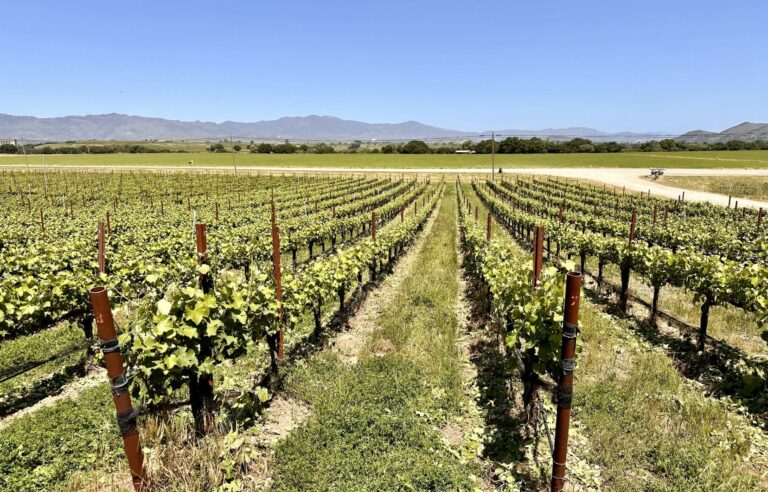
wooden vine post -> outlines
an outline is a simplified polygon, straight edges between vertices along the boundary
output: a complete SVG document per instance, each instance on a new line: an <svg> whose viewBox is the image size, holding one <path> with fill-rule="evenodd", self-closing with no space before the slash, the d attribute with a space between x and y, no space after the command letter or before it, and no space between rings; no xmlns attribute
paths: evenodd
<svg viewBox="0 0 768 492"><path fill-rule="evenodd" d="M194 373L190 378L189 386L190 394L190 403L195 423L196 432L198 436L204 435L208 430L212 422L213 402L213 375L202 376ZM208 265L207 250L207 224L196 224L196 247L199 266ZM199 287L207 295L213 289L213 280L210 272L198 274ZM204 360L212 355L212 347L205 340L205 327L201 327L200 340L202 341L200 349L200 359Z"/></svg>
<svg viewBox="0 0 768 492"><path fill-rule="evenodd" d="M282 304L283 298L282 294L281 271L280 244L279 228L277 224L274 196L272 196L271 211L272 244L273 248L273 268L276 297L279 305L278 324L276 336L270 337L273 338L273 352L276 351L277 362L282 363L284 359L283 305ZM274 375L277 376L277 368L275 364Z"/></svg>
<svg viewBox="0 0 768 492"><path fill-rule="evenodd" d="M96 322L100 347L102 351L116 411L118 425L123 441L124 449L128 462L134 488L138 492L142 491L145 477L144 458L136 422L138 414L137 410L133 409L129 389L129 380L125 377L122 358L108 295L106 288L102 287L95 287L89 291L89 295L94 317Z"/></svg>
<svg viewBox="0 0 768 492"><path fill-rule="evenodd" d="M492 238L492 217L490 211L489 211L487 216L486 233L486 238L487 242L490 242Z"/></svg>
<svg viewBox="0 0 768 492"><path fill-rule="evenodd" d="M376 240L377 230L377 219L376 214L377 213L373 212L371 218L371 236L374 241Z"/></svg>
<svg viewBox="0 0 768 492"><path fill-rule="evenodd" d="M579 331L578 327L581 280L581 274L574 272L569 272L566 277L566 285L560 366L562 371L558 382L556 393L557 397L557 410L551 486L550 491L559 492L564 489L566 467L568 440L573 394L573 375L576 364L575 358L576 338Z"/></svg>
<svg viewBox="0 0 768 492"><path fill-rule="evenodd" d="M98 227L97 252L97 260L99 273L106 273L105 245L105 227L104 222L99 222Z"/></svg>
<svg viewBox="0 0 768 492"><path fill-rule="evenodd" d="M533 263L532 288L535 292L543 267L543 244L544 230L543 226L536 226L534 231L533 248Z"/></svg>

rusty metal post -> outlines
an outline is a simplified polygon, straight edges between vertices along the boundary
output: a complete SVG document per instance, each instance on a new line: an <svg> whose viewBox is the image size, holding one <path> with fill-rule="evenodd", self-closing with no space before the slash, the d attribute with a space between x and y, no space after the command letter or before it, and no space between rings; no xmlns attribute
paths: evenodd
<svg viewBox="0 0 768 492"><path fill-rule="evenodd" d="M575 360L576 338L579 331L578 325L581 279L581 274L574 272L568 272L566 279L566 286L561 354L561 367L562 371L557 388L557 408L554 451L550 492L560 492L564 489L566 467L568 440L573 392L573 373L575 369Z"/></svg>
<svg viewBox="0 0 768 492"><path fill-rule="evenodd" d="M418 201L414 201L414 215L416 215L418 211L417 202Z"/></svg>
<svg viewBox="0 0 768 492"><path fill-rule="evenodd" d="M111 235L111 224L109 211L107 211L106 214L106 230L108 235Z"/></svg>
<svg viewBox="0 0 768 492"><path fill-rule="evenodd" d="M730 208L731 204L732 197L730 194L728 198L728 203L727 208Z"/></svg>
<svg viewBox="0 0 768 492"><path fill-rule="evenodd" d="M162 199L160 202L160 211L161 215L164 215L164 207Z"/></svg>
<svg viewBox="0 0 768 492"><path fill-rule="evenodd" d="M144 459L136 423L137 411L133 409L128 386L129 382L124 375L123 363L107 291L105 287L96 287L89 291L90 300L97 327L101 350L103 354L117 415L117 422L123 439L124 449L128 462L134 488L137 492L142 490L145 476Z"/></svg>
<svg viewBox="0 0 768 492"><path fill-rule="evenodd" d="M198 261L201 266L207 264L207 224L197 223L199 224L195 224L196 232L196 248L198 257ZM210 274L200 274L199 279L201 289L207 294L212 288L212 284L211 282L212 278Z"/></svg>
<svg viewBox="0 0 768 492"><path fill-rule="evenodd" d="M217 202L215 202L215 220L218 221L219 221L219 203Z"/></svg>
<svg viewBox="0 0 768 492"><path fill-rule="evenodd" d="M490 242L492 237L492 217L490 211L489 211L487 216L486 235L486 239L489 243Z"/></svg>
<svg viewBox="0 0 768 492"><path fill-rule="evenodd" d="M532 288L535 292L540 277L543 266L543 244L544 230L543 226L536 226L534 231L533 248L533 269Z"/></svg>
<svg viewBox="0 0 768 492"><path fill-rule="evenodd" d="M652 222L653 226L656 226L657 222L657 218L658 206L657 204L654 204L653 213L653 218Z"/></svg>
<svg viewBox="0 0 768 492"><path fill-rule="evenodd" d="M564 203L561 203L559 209L559 219L560 223L563 223L564 221Z"/></svg>
<svg viewBox="0 0 768 492"><path fill-rule="evenodd" d="M45 234L45 223L44 210L41 206L40 211L40 215L41 233L44 234Z"/></svg>
<svg viewBox="0 0 768 492"><path fill-rule="evenodd" d="M100 273L106 273L105 246L105 229L104 222L99 222L98 227L97 254L98 268Z"/></svg>
<svg viewBox="0 0 768 492"><path fill-rule="evenodd" d="M479 217L478 213L479 209L479 205L475 207L474 214L474 219L477 223Z"/></svg>
<svg viewBox="0 0 768 492"><path fill-rule="evenodd" d="M405 206L401 207L400 212L401 223L405 222L404 221L404 214Z"/></svg>
<svg viewBox="0 0 768 492"><path fill-rule="evenodd" d="M336 217L336 207L337 206L333 205L332 210L332 218L335 219Z"/></svg>
<svg viewBox="0 0 768 492"><path fill-rule="evenodd" d="M757 229L759 231L761 227L762 223L763 215L763 209L764 208L760 207L758 212Z"/></svg>

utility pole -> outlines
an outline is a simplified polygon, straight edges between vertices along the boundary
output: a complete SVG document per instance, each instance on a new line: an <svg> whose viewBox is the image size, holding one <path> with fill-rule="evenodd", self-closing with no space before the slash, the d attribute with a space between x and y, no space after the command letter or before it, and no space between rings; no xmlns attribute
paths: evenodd
<svg viewBox="0 0 768 492"><path fill-rule="evenodd" d="M491 144L492 150L491 157L492 155L491 163L492 161L491 177L493 181L494 179L495 163L495 132L492 132L492 140Z"/></svg>
<svg viewBox="0 0 768 492"><path fill-rule="evenodd" d="M234 171L235 175L237 174L237 170L235 156L235 152L232 137L230 134L230 144L232 147L232 156Z"/></svg>
<svg viewBox="0 0 768 492"><path fill-rule="evenodd" d="M22 144L22 148L25 160L26 166L28 172L30 171L28 159L25 148L23 136L21 139Z"/></svg>

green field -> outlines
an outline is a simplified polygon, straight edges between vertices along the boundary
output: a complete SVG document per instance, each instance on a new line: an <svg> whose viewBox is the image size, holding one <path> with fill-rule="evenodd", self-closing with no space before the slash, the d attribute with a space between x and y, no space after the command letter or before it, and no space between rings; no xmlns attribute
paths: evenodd
<svg viewBox="0 0 768 492"><path fill-rule="evenodd" d="M497 167L595 167L643 168L654 167L677 168L768 168L768 151L712 151L705 152L637 153L603 154L512 154L496 155L495 159ZM419 155L384 154L260 154L240 153L235 156L236 166L305 167L386 168L491 168L491 155L476 155L433 154ZM31 155L27 157L29 165L140 166L187 166L190 160L197 166L211 166L232 167L233 159L230 153L193 152L189 153L72 155ZM25 157L18 155L0 155L0 165L26 165Z"/></svg>
<svg viewBox="0 0 768 492"><path fill-rule="evenodd" d="M768 177L754 176L745 177L729 176L663 176L660 181L663 184L694 190L710 192L761 200L768 199Z"/></svg>

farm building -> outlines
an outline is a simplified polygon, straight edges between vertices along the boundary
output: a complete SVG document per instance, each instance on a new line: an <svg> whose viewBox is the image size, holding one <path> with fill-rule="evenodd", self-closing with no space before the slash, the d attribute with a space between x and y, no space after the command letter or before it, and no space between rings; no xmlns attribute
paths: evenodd
<svg viewBox="0 0 768 492"><path fill-rule="evenodd" d="M15 139L0 139L0 145L12 145L16 146L17 144L17 140Z"/></svg>

